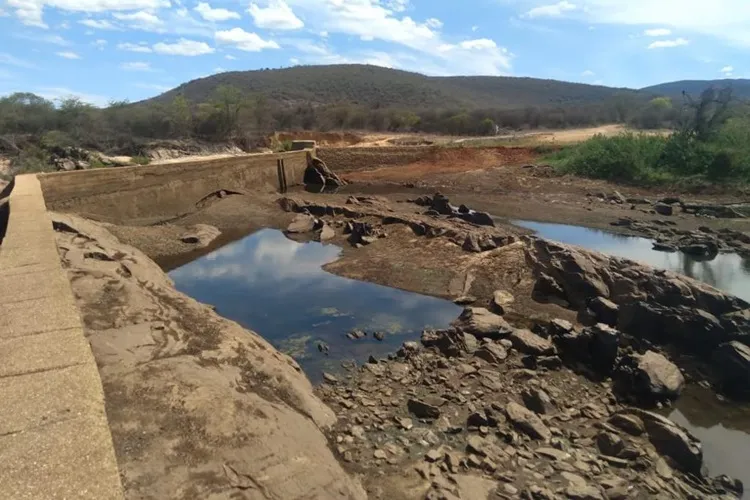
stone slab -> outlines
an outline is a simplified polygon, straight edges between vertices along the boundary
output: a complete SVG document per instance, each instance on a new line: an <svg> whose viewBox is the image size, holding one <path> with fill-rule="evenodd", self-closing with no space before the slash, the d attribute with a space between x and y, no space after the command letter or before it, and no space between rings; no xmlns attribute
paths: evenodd
<svg viewBox="0 0 750 500"><path fill-rule="evenodd" d="M92 361L92 356L89 345L85 339L81 327L72 329L55 331L41 334L0 340L0 383L3 383L2 377L18 375L67 367Z"/></svg>
<svg viewBox="0 0 750 500"><path fill-rule="evenodd" d="M79 327L82 322L77 308L70 298L70 292L39 298L0 304L0 338L8 338ZM44 287L37 292L44 293ZM25 293L34 294L33 290Z"/></svg>
<svg viewBox="0 0 750 500"><path fill-rule="evenodd" d="M46 297L61 297L66 296L71 297L70 286L67 276L62 273L56 272L52 273L48 271L36 271L10 276L4 274L0 274L0 305Z"/></svg>
<svg viewBox="0 0 750 500"><path fill-rule="evenodd" d="M0 437L0 496L5 499L22 500L58 499L81 500L113 500L123 498L109 430L105 420L92 417L82 417L59 422L31 430Z"/></svg>
<svg viewBox="0 0 750 500"><path fill-rule="evenodd" d="M101 390L96 383L99 376L96 366L91 362L66 368L0 379L0 436L18 432L88 415L102 415L103 401Z"/></svg>

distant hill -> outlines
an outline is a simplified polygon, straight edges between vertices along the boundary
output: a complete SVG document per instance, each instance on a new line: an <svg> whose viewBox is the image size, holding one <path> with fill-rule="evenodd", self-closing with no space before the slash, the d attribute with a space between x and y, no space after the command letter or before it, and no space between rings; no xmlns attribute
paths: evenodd
<svg viewBox="0 0 750 500"><path fill-rule="evenodd" d="M741 99L750 99L750 80L746 79L722 79L718 80L688 80L665 83L641 89L641 92L657 95L661 95L676 98L681 97L683 90L694 97L698 97L702 91L710 87L714 87L718 89L728 87L732 87L733 91L733 97Z"/></svg>
<svg viewBox="0 0 750 500"><path fill-rule="evenodd" d="M219 85L232 85L247 92L262 93L279 102L290 104L329 104L343 102L365 105L369 107L391 107L412 109L481 108L519 108L529 106L543 106L597 103L622 93L635 94L633 90L533 78L479 76L475 77L430 77L415 73L367 65L331 65L327 66L299 66L293 68L222 73L186 83L146 102L169 102L180 93L193 102L205 102Z"/></svg>

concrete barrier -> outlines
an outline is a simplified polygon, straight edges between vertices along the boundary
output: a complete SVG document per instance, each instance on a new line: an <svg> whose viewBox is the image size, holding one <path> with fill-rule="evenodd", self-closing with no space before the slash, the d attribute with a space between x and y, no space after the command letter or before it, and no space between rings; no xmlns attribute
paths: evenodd
<svg viewBox="0 0 750 500"><path fill-rule="evenodd" d="M349 172L367 170L400 165L406 165L420 161L427 160L434 156L440 149L435 146L405 146L401 147L352 147L342 148L320 147L316 150L318 157L324 161L328 167L339 174Z"/></svg>
<svg viewBox="0 0 750 500"><path fill-rule="evenodd" d="M39 175L47 207L51 210L76 213L82 216L96 220L115 223L146 224L183 215L193 210L197 203L222 190L248 194L260 190L280 190L280 184L289 187L303 184L304 172L307 166L305 151L287 153L255 155L140 167L125 167L45 174ZM281 182L277 160L284 159L284 183Z"/></svg>
<svg viewBox="0 0 750 500"><path fill-rule="evenodd" d="M88 342L84 336L82 323L65 270L61 267L53 227L47 212L38 179L33 175L16 176L15 186L10 195L6 234L0 249L0 402L0 499L119 499L124 497L106 414L103 391L97 367Z"/></svg>

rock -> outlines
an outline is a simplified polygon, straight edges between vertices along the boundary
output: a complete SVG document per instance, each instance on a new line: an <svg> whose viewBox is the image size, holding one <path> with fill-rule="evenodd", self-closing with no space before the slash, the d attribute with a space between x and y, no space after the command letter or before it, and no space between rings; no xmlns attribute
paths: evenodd
<svg viewBox="0 0 750 500"><path fill-rule="evenodd" d="M473 296L469 295L465 295L455 298L453 302L458 305L469 305L475 303L477 300L477 298Z"/></svg>
<svg viewBox="0 0 750 500"><path fill-rule="evenodd" d="M385 333L383 332L375 332L373 335L373 337L377 340L382 342L383 341L385 337Z"/></svg>
<svg viewBox="0 0 750 500"><path fill-rule="evenodd" d="M349 339L353 340L357 340L366 337L367 333L363 331L358 329L355 329L351 331L346 335Z"/></svg>
<svg viewBox="0 0 750 500"><path fill-rule="evenodd" d="M213 226L204 224L196 224L189 229L191 230L180 238L182 242L195 245L199 248L203 248L206 247L217 238L222 233L219 229Z"/></svg>
<svg viewBox="0 0 750 500"><path fill-rule="evenodd" d="M514 348L523 353L539 356L544 355L550 355L555 353L555 348L551 341L543 338L533 333L529 330L521 329L513 331L509 338L513 344Z"/></svg>
<svg viewBox="0 0 750 500"><path fill-rule="evenodd" d="M615 434L610 432L602 432L597 435L596 441L599 451L604 455L612 457L618 457L624 449L625 447L623 440Z"/></svg>
<svg viewBox="0 0 750 500"><path fill-rule="evenodd" d="M426 402L418 399L409 399L407 403L408 410L418 418L423 419L436 419L440 417L441 412L438 406Z"/></svg>
<svg viewBox="0 0 750 500"><path fill-rule="evenodd" d="M723 388L730 393L746 397L750 396L750 346L737 341L733 341L721 345L712 353L712 364L714 371L717 375Z"/></svg>
<svg viewBox="0 0 750 500"><path fill-rule="evenodd" d="M703 241L705 242L696 242L678 246L678 249L682 252L689 255L707 260L712 260L719 254L719 248L715 242Z"/></svg>
<svg viewBox="0 0 750 500"><path fill-rule="evenodd" d="M326 372L323 372L323 377L325 381L326 382L330 384L336 384L339 382L338 378L333 375Z"/></svg>
<svg viewBox="0 0 750 500"><path fill-rule="evenodd" d="M698 350L712 349L728 339L726 332L717 318L704 310L696 307L681 306L671 307L644 301L637 301L621 306L618 322L618 326L621 331L632 334L638 337L652 338L664 342L671 342Z"/></svg>
<svg viewBox="0 0 750 500"><path fill-rule="evenodd" d="M532 291L532 298L538 302L547 303L554 303L564 307L568 305L566 292L556 280L550 276L544 273L540 273Z"/></svg>
<svg viewBox="0 0 750 500"><path fill-rule="evenodd" d="M436 462L440 460L444 457L444 453L443 452L436 449L432 449L425 454L425 460L429 462Z"/></svg>
<svg viewBox="0 0 750 500"><path fill-rule="evenodd" d="M664 203L660 202L657 202L657 203L653 205L653 209L659 214L665 216L669 216L673 215L673 207Z"/></svg>
<svg viewBox="0 0 750 500"><path fill-rule="evenodd" d="M476 435L473 435L468 438L466 448L468 452L476 454L483 457L487 456L487 450L488 444L486 440Z"/></svg>
<svg viewBox="0 0 750 500"><path fill-rule="evenodd" d="M373 452L373 457L376 459L381 460L385 460L387 457L386 451L378 449Z"/></svg>
<svg viewBox="0 0 750 500"><path fill-rule="evenodd" d="M399 357L409 357L419 352L419 343L412 341L407 341L402 344L402 346L397 353Z"/></svg>
<svg viewBox="0 0 750 500"><path fill-rule="evenodd" d="M637 363L635 385L637 391L649 397L657 400L666 398L669 399L676 399L681 392L685 384L685 380L678 367L662 355L653 351L647 351L644 355L638 356Z"/></svg>
<svg viewBox="0 0 750 500"><path fill-rule="evenodd" d="M619 204L623 204L627 203L627 198L623 196L620 192L616 191L615 191L610 195L609 199Z"/></svg>
<svg viewBox="0 0 750 500"><path fill-rule="evenodd" d="M565 491L566 498L574 500L603 500L604 498L599 490L595 487L588 484L583 485L581 484L570 484Z"/></svg>
<svg viewBox="0 0 750 500"><path fill-rule="evenodd" d="M526 407L538 414L550 414L555 411L555 407L551 399L547 393L540 389L526 389L520 394Z"/></svg>
<svg viewBox="0 0 750 500"><path fill-rule="evenodd" d="M323 224L318 235L318 240L322 242L323 241L327 241L334 238L336 235L334 229L327 224Z"/></svg>
<svg viewBox="0 0 750 500"><path fill-rule="evenodd" d="M450 329L446 330L426 330L422 332L421 341L425 347L436 347L441 353L447 357L455 357L460 355L465 352L470 353L474 351L473 345L476 343L476 339L471 335L467 335L462 332L455 329Z"/></svg>
<svg viewBox="0 0 750 500"><path fill-rule="evenodd" d="M307 157L307 169L305 170L303 183L307 184L322 185L335 187L345 185L347 184L333 172L327 166L322 160L312 155L312 153L308 152Z"/></svg>
<svg viewBox="0 0 750 500"><path fill-rule="evenodd" d="M506 350L501 345L493 343L487 343L479 348L474 352L474 356L484 360L489 363L499 365L506 359L508 355Z"/></svg>
<svg viewBox="0 0 750 500"><path fill-rule="evenodd" d="M645 431L645 427L643 421L638 417L634 415L624 414L614 414L608 421L608 423L633 436L641 436Z"/></svg>
<svg viewBox="0 0 750 500"><path fill-rule="evenodd" d="M591 339L589 345L589 350L591 354L592 365L599 371L605 373L611 373L618 355L619 343L619 332L611 327L601 323L585 330L586 334L590 335Z"/></svg>
<svg viewBox="0 0 750 500"><path fill-rule="evenodd" d="M482 252L482 248L481 248L478 235L474 233L469 233L466 237L464 242L462 246L463 250L477 253Z"/></svg>
<svg viewBox="0 0 750 500"><path fill-rule="evenodd" d="M506 320L500 316L495 314L484 308L469 307L465 309L459 317L453 324L456 328L480 338L500 339L509 336L513 330Z"/></svg>
<svg viewBox="0 0 750 500"><path fill-rule="evenodd" d="M675 245L663 242L655 241L652 245L653 250L657 251L668 252L672 253L678 250Z"/></svg>
<svg viewBox="0 0 750 500"><path fill-rule="evenodd" d="M649 440L660 454L670 457L680 470L700 476L703 460L701 443L687 431L665 417L655 413L635 408L627 408L616 413L618 414L633 415L641 419L644 424Z"/></svg>
<svg viewBox="0 0 750 500"><path fill-rule="evenodd" d="M514 402L510 402L505 408L506 414L509 420L519 429L534 439L548 441L552 436L550 431L543 422L536 414L524 407Z"/></svg>
<svg viewBox="0 0 750 500"><path fill-rule="evenodd" d="M500 315L504 315L511 304L513 304L515 300L512 294L504 290L498 290L494 292L493 297L490 304L490 310L495 313Z"/></svg>
<svg viewBox="0 0 750 500"><path fill-rule="evenodd" d="M560 460L560 461L569 459L571 457L570 453L554 448L541 447L535 450L536 453L547 458L554 460Z"/></svg>
<svg viewBox="0 0 750 500"><path fill-rule="evenodd" d="M394 417L395 420L399 425L402 429L407 430L407 431L412 429L413 428L413 424L412 419L408 418L404 418Z"/></svg>
<svg viewBox="0 0 750 500"><path fill-rule="evenodd" d="M588 302L588 307L594 314L596 319L596 323L603 323L610 326L616 326L617 324L619 310L619 306L613 302L603 297L597 297Z"/></svg>
<svg viewBox="0 0 750 500"><path fill-rule="evenodd" d="M569 333L574 329L573 324L566 320L560 319L552 319L547 326L547 330L550 336L554 337Z"/></svg>
<svg viewBox="0 0 750 500"><path fill-rule="evenodd" d="M316 220L313 216L306 214L297 214L287 228L287 232L293 234L305 233L313 231L316 225Z"/></svg>

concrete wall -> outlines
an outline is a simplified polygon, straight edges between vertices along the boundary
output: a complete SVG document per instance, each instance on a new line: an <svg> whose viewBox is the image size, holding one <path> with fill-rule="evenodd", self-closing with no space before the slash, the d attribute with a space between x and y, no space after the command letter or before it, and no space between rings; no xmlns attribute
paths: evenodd
<svg viewBox="0 0 750 500"><path fill-rule="evenodd" d="M271 191L279 189L277 159L284 158L287 183L289 187L302 184L306 165L306 151L288 153L256 155L151 166L111 168L39 175L48 210L71 212L96 220L115 223L146 224L182 215L194 209L196 204L208 196L221 190L233 191L245 194L260 190Z"/></svg>
<svg viewBox="0 0 750 500"><path fill-rule="evenodd" d="M374 169L391 166L406 165L431 158L439 149L434 146L412 146L408 147L384 147L318 148L317 154L334 172L339 173Z"/></svg>
<svg viewBox="0 0 750 500"><path fill-rule="evenodd" d="M0 499L76 498L88 500L121 499L123 494L105 409L102 385L92 351L84 335L82 323L65 270L61 266L51 219L47 213L39 182L34 174L15 177L15 186L10 196L6 236L0 246L0 402Z"/></svg>

